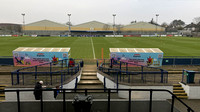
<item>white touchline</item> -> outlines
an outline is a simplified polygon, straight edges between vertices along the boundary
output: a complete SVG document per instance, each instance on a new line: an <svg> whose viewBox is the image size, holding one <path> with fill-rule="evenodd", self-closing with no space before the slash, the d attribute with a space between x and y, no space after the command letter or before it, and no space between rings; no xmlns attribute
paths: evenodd
<svg viewBox="0 0 200 112"><path fill-rule="evenodd" d="M92 37L91 36L91 40L93 52L94 59L96 59L95 54L93 42Z"/></svg>

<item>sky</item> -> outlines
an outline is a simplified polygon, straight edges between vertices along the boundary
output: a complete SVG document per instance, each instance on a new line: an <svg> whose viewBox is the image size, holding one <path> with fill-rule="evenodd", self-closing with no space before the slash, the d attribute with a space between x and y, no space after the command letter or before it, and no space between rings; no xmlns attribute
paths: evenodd
<svg viewBox="0 0 200 112"><path fill-rule="evenodd" d="M67 14L71 13L71 21L73 25L75 25L95 20L100 22L112 24L113 22L113 14L116 14L115 21L116 24L121 24L125 25L130 24L131 21L140 21L149 22L153 18L156 22L156 14L159 14L158 19L158 23L161 24L164 22L169 23L176 19L180 19L187 24L191 23L195 17L200 17L200 0L0 0L0 23L11 23L22 24L23 20L23 16L20 14L25 13L25 22L26 24L46 19L63 24L68 22L68 16Z"/></svg>

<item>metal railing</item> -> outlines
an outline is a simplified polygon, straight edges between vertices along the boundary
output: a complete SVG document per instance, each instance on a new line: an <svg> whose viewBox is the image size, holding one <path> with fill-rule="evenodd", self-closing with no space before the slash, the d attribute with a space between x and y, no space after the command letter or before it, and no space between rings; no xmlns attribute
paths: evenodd
<svg viewBox="0 0 200 112"><path fill-rule="evenodd" d="M99 70L104 73L112 77L114 77L113 78L117 85L117 89L118 88L118 84L119 82L132 83L168 83L168 73L167 71L160 68L157 68L140 65L129 63L120 61L119 60L117 64L112 64L111 60L105 59L103 60L97 60L97 64L98 70Z"/></svg>
<svg viewBox="0 0 200 112"><path fill-rule="evenodd" d="M110 112L111 108L111 91L117 91L115 90L122 91L127 91L128 93L128 112L131 112L132 108L131 104L132 102L131 96L131 92L136 91L148 91L150 95L149 100L149 107L148 111L151 112L152 112L153 98L153 92L166 92L170 94L172 98L171 105L171 112L175 111L174 110L174 103L175 99L183 105L187 110L187 112L194 112L194 110L185 103L171 92L171 91L163 89L106 89L107 95L107 112ZM22 112L20 111L22 110L20 104L21 106L20 96L20 92L23 92L34 91L34 89L27 89L25 90L0 90L0 92L16 92L17 96L17 108L18 112ZM62 109L63 107L63 112L66 112L66 98L65 93L66 95L67 91L74 91L76 94L75 89L73 89L41 89L42 93L44 91L56 91L58 90L63 92L63 97L62 102L63 100ZM40 112L42 112L44 111L43 106L43 96L42 94L40 101ZM89 90L105 90L103 89L76 89L77 90L84 90L85 92L86 97L87 95Z"/></svg>
<svg viewBox="0 0 200 112"><path fill-rule="evenodd" d="M164 56L163 59L163 61L162 65L200 65L200 56Z"/></svg>
<svg viewBox="0 0 200 112"><path fill-rule="evenodd" d="M83 68L83 60L79 59L74 59L74 66L70 67L68 64L68 59L66 60L61 60L56 63L56 64L53 62L37 65L36 66L26 67L19 69L13 72L11 72L11 77L12 85L34 85L37 81L42 80L43 80L45 85L51 85L59 83L61 83L61 87L64 81L69 77L78 73L81 68L82 66Z"/></svg>
<svg viewBox="0 0 200 112"><path fill-rule="evenodd" d="M200 71L192 71L183 69L182 76L182 83L187 84L200 84Z"/></svg>

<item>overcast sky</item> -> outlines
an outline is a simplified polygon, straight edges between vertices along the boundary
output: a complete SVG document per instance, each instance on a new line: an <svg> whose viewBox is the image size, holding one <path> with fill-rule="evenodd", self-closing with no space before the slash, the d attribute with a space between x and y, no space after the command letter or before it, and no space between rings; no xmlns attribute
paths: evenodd
<svg viewBox="0 0 200 112"><path fill-rule="evenodd" d="M169 23L175 19L179 19L183 20L187 24L192 22L193 18L200 17L200 0L0 0L0 23L15 23L22 24L22 17L21 13L25 13L25 19L26 23L30 23L46 19L60 23L67 23L68 19L67 13L71 13L71 20L72 24L78 24L88 22L94 20L99 21L105 23L113 23L113 19L112 14L116 14L116 24L128 24L133 20L149 22L152 18L156 18L155 14L159 14L158 21L159 24L165 22Z"/></svg>

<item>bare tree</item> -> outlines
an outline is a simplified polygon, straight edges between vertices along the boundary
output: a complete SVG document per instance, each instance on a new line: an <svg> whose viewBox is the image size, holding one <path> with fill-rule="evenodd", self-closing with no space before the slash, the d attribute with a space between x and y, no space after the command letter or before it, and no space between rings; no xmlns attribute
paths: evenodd
<svg viewBox="0 0 200 112"><path fill-rule="evenodd" d="M200 23L200 17L195 17L193 20L194 23L196 24Z"/></svg>
<svg viewBox="0 0 200 112"><path fill-rule="evenodd" d="M165 28L169 26L166 22L164 22L161 24L162 25L160 26Z"/></svg>

